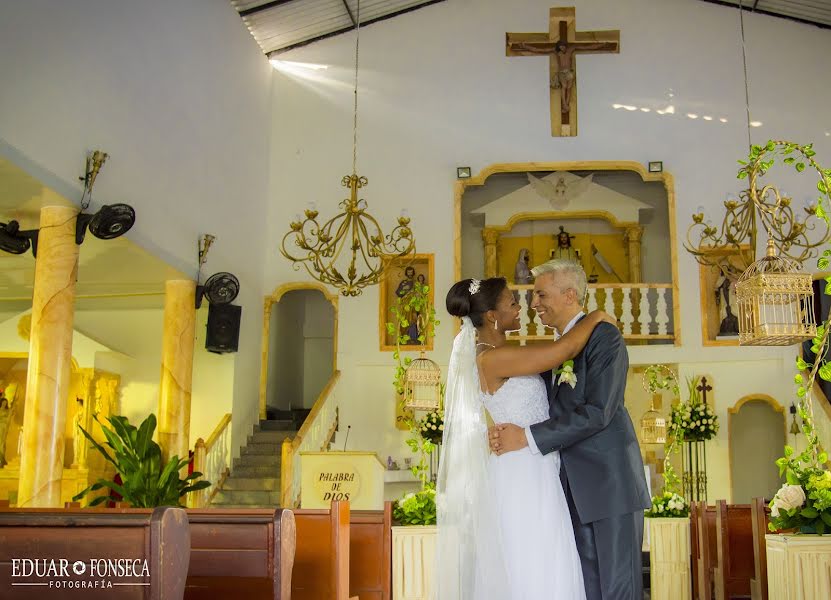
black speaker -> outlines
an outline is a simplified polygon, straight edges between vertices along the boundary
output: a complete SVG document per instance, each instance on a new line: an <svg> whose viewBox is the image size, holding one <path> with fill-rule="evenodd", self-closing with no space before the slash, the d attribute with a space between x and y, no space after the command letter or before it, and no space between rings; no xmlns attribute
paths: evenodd
<svg viewBox="0 0 831 600"><path fill-rule="evenodd" d="M230 304L209 304L205 349L215 353L228 353L237 351L238 347L241 317L241 306Z"/></svg>

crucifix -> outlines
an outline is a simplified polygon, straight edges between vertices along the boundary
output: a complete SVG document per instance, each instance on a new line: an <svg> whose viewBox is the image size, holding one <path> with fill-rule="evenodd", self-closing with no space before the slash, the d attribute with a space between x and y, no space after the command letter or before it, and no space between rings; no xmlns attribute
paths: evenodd
<svg viewBox="0 0 831 600"><path fill-rule="evenodd" d="M545 33L506 33L506 56L549 56L549 74L551 129L553 137L573 137L577 135L576 63L575 54L620 53L620 30L596 31L576 31L575 7L556 8L552 6L549 17L549 31Z"/></svg>
<svg viewBox="0 0 831 600"><path fill-rule="evenodd" d="M702 404L707 404L707 392L712 391L713 387L708 384L706 377L701 377L701 381L700 385L696 387L696 390L702 393Z"/></svg>

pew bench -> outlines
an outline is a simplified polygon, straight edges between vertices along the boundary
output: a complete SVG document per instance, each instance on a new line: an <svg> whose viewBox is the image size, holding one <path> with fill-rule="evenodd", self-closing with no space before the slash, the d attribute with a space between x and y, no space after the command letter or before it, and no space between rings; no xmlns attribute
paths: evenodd
<svg viewBox="0 0 831 600"><path fill-rule="evenodd" d="M751 580L754 574L753 538L751 515L751 506L747 504L729 504L724 500L716 500L716 523L717 553L716 566L714 570L715 595L717 600L745 599L749 600L751 596Z"/></svg>
<svg viewBox="0 0 831 600"><path fill-rule="evenodd" d="M235 597L257 600L288 600L291 596L291 577L296 548L296 533L294 516L291 510L275 509L216 509L188 509L187 514L191 535L191 552L184 598L188 600L219 600Z"/></svg>
<svg viewBox="0 0 831 600"><path fill-rule="evenodd" d="M392 502L385 502L384 511L353 511L350 515L350 559L349 582L350 594L364 600L391 600L392 538Z"/></svg>
<svg viewBox="0 0 831 600"><path fill-rule="evenodd" d="M4 600L20 600L41 597L57 600L89 598L91 594L115 600L182 600L190 555L190 535L186 513L182 508L162 507L150 511L116 513L95 510L68 512L57 509L0 509L0 585Z"/></svg>

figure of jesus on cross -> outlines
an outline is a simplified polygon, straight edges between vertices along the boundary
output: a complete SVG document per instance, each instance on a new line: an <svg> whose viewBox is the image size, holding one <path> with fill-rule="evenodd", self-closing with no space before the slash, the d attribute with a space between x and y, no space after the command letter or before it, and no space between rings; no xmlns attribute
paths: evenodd
<svg viewBox="0 0 831 600"><path fill-rule="evenodd" d="M550 59L551 118L552 136L577 136L576 71L575 53L619 53L619 30L603 31L575 32L575 8L550 8L550 20L549 33L506 33L506 56L524 56L547 55Z"/></svg>

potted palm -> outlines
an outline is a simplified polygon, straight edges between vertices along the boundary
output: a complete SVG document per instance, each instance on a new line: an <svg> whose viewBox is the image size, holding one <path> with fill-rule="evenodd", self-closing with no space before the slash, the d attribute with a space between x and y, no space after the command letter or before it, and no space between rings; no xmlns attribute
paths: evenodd
<svg viewBox="0 0 831 600"><path fill-rule="evenodd" d="M130 424L126 417L116 415L106 418L111 427L106 427L95 417L106 438L109 451L95 440L88 431L80 428L83 434L103 457L115 467L122 483L101 479L73 497L73 501L79 501L94 492L107 488L121 496L122 501L135 508L151 508L159 506L183 506L183 497L188 493L210 487L210 481L197 481L203 475L195 471L182 479L179 472L188 465L188 460L174 456L164 465L160 446L152 439L156 426L156 417L151 413L138 428ZM100 495L89 501L89 506L96 506L110 500L109 495Z"/></svg>

